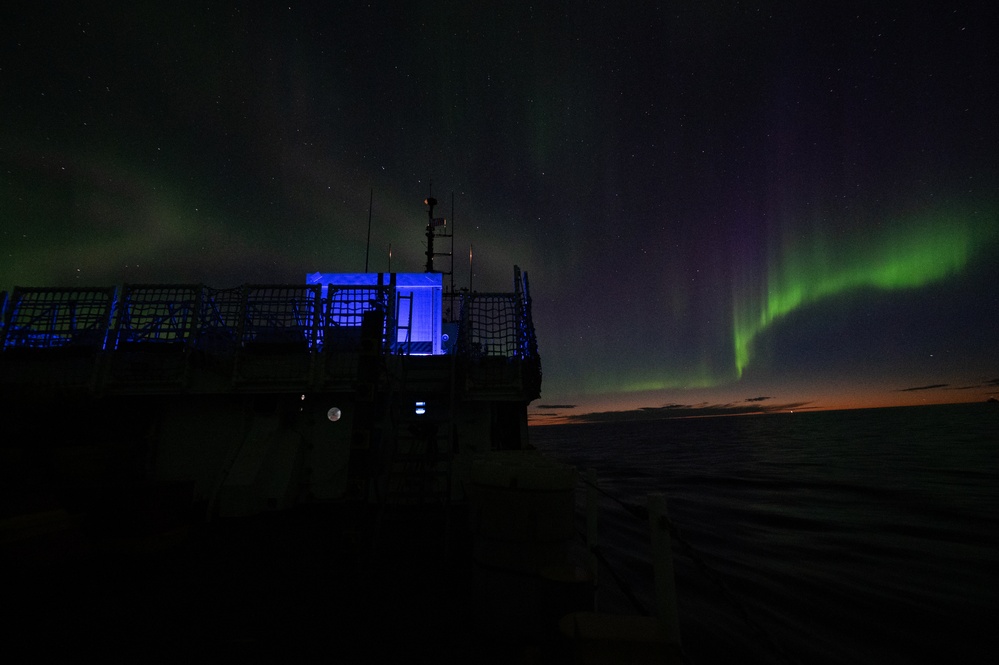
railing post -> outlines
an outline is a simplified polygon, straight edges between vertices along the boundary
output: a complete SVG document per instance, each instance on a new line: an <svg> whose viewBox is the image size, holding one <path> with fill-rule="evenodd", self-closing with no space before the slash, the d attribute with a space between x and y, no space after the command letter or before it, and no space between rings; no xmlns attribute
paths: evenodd
<svg viewBox="0 0 999 665"><path fill-rule="evenodd" d="M587 469L586 480L586 542L588 565L593 578L594 589L596 588L598 577L598 564L595 552L597 546L598 532L598 502L597 477L595 469ZM595 611L597 600L595 596L594 603Z"/></svg>
<svg viewBox="0 0 999 665"><path fill-rule="evenodd" d="M680 644L679 622L676 601L675 579L665 495L661 493L649 493L648 504L654 573L654 583L659 620L669 641Z"/></svg>

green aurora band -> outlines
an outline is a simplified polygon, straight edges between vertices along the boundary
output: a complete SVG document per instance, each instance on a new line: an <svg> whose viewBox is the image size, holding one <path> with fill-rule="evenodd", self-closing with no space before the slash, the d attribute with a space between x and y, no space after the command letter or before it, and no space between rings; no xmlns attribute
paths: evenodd
<svg viewBox="0 0 999 665"><path fill-rule="evenodd" d="M736 376L740 378L751 360L754 340L768 328L793 311L829 297L864 288L886 290L915 289L959 273L968 265L974 254L996 240L996 215L991 211L987 214L925 216L900 225L888 227L881 234L871 233L848 244L839 242L835 247L820 234L814 233L806 238L783 239L776 264L772 266L758 294L734 298L733 337Z"/></svg>

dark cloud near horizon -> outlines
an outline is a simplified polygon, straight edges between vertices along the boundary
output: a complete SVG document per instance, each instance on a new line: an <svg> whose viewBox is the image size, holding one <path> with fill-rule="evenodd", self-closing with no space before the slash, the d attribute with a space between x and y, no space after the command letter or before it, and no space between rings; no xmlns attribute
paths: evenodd
<svg viewBox="0 0 999 665"><path fill-rule="evenodd" d="M759 396L757 397L748 398L744 401L751 402L761 402L767 400L773 399L772 397L768 396Z"/></svg>
<svg viewBox="0 0 999 665"><path fill-rule="evenodd" d="M942 384L935 384L899 389L895 392L910 392L917 391L930 390L949 387L949 384L944 383Z"/></svg>

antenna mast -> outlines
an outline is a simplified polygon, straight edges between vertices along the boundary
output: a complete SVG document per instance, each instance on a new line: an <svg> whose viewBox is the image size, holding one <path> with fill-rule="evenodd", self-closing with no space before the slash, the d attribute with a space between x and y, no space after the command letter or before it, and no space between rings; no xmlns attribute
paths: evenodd
<svg viewBox="0 0 999 665"><path fill-rule="evenodd" d="M438 202L432 195L432 181L430 187L431 194L426 198L424 202L428 207L428 221L425 234L427 240L426 259L425 272L434 272L433 260L434 258L434 249L433 245L434 237L434 230L435 220L433 216L434 207Z"/></svg>
<svg viewBox="0 0 999 665"><path fill-rule="evenodd" d="M447 219L443 217L434 217L434 208L438 202L431 194L423 201L428 207L428 221L425 234L427 241L425 272L438 272L451 276L451 287L453 292L453 234L447 229ZM434 238L451 238L451 251L445 252L434 252ZM434 258L439 256L451 258L452 264L447 272L434 269Z"/></svg>
<svg viewBox="0 0 999 665"><path fill-rule="evenodd" d="M373 196L373 187L369 192L369 210L368 221L367 238L365 262L365 273L368 273L368 262L370 246L371 224Z"/></svg>

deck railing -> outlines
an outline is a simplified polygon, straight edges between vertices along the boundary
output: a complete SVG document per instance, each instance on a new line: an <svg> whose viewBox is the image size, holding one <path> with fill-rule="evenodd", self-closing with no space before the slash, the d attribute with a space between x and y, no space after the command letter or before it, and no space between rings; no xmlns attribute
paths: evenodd
<svg viewBox="0 0 999 665"><path fill-rule="evenodd" d="M78 288L43 288L19 287L3 297L0 349L4 354L31 355L43 350L74 349L84 354L133 356L168 351L211 358L237 358L237 366L247 355L274 352L324 357L355 354L361 349L361 324L366 314L375 310L383 322L379 353L408 355L416 346L398 339L408 323L397 321L396 296L391 286L326 285L325 294L321 285L249 285L228 289L217 289L198 284L127 284L122 287ZM448 350L483 367L517 360L517 375L524 364L533 393L540 389L540 368L526 277L516 267L513 293L457 293L460 317L457 323L457 342L445 345Z"/></svg>

